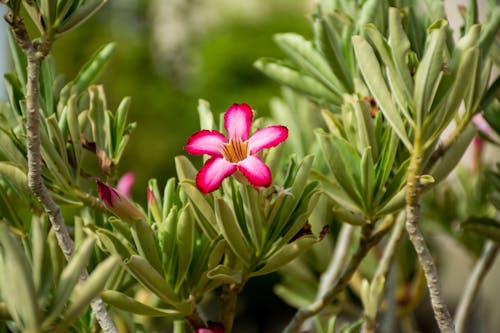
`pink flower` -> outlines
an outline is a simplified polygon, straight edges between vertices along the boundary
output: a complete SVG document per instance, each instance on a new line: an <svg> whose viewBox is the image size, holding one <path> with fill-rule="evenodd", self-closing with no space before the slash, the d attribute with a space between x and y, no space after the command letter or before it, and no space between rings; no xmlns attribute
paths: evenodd
<svg viewBox="0 0 500 333"><path fill-rule="evenodd" d="M117 186L117 190L124 195L129 198L131 198L131 191L136 179L135 174L131 171L129 171L122 175L122 176L118 181Z"/></svg>
<svg viewBox="0 0 500 333"><path fill-rule="evenodd" d="M188 153L195 155L209 154L211 157L200 170L196 178L197 187L204 193L208 193L218 189L224 178L228 177L238 171L245 176L254 187L268 187L272 181L271 173L269 169L257 154L263 149L276 146L288 138L288 129L283 126L271 126L258 130L249 137L253 113L251 107L247 104L233 104L224 115L224 126L228 134L228 138L218 131L201 130L191 135L185 148Z"/></svg>
<svg viewBox="0 0 500 333"><path fill-rule="evenodd" d="M100 199L109 211L122 220L128 223L131 223L137 220L145 220L146 218L143 212L131 201L124 195L114 188L103 182L97 179L98 193Z"/></svg>

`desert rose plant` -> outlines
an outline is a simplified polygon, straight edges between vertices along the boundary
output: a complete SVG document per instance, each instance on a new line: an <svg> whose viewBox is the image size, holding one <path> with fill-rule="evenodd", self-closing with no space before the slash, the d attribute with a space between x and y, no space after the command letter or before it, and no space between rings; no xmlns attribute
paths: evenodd
<svg viewBox="0 0 500 333"><path fill-rule="evenodd" d="M295 33L280 33L274 37L285 59L258 58L254 67L283 86L282 95L270 101L271 117L263 117L245 101L238 101L215 114L206 100L198 101L200 129L185 139L184 155L173 158L177 174L161 186L153 176L147 185L144 207L130 197L135 173L120 174L119 164L136 124L128 121L130 98L124 98L114 110L108 104L104 87L97 82L116 45L104 45L68 82L56 72L51 47L105 5L105 0L4 0L14 72L4 75L9 101L0 101L0 311L3 332L164 332L226 333L239 331L239 299L249 281L270 274L281 276L273 291L296 311L278 328L285 332L407 332L418 305L429 301L438 331L466 333L468 315L480 288L500 249L500 166L483 159L485 143L498 150L500 122L498 71L500 10L491 0L486 18L479 23L477 2L471 0L462 10L463 24L455 41L442 1L319 1L312 6L312 40ZM478 258L457 304L444 300L438 264L443 255L429 236L438 232ZM472 141L472 167L457 166ZM453 319L451 305L457 305Z"/></svg>

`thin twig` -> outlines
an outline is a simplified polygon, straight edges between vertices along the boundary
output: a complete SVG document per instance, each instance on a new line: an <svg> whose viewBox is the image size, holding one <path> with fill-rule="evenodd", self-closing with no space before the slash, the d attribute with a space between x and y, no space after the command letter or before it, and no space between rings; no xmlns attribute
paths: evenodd
<svg viewBox="0 0 500 333"><path fill-rule="evenodd" d="M324 297L324 296L338 278L347 261L350 248L355 227L351 224L345 223L340 230L334 251L329 264L325 272L321 276L317 294L315 300L317 301ZM314 324L314 320L309 320L305 325L307 329L311 329Z"/></svg>
<svg viewBox="0 0 500 333"><path fill-rule="evenodd" d="M353 255L347 266L344 270L341 275L324 295L324 296L311 304L306 308L299 309L294 316L288 325L283 331L285 333L291 333L300 332L302 326L307 319L317 314L333 301L340 292L345 289L351 278L366 255L371 248L380 241L390 228L384 229L372 235L373 227L374 227L373 223L365 223L362 228L362 232L357 250Z"/></svg>
<svg viewBox="0 0 500 333"><path fill-rule="evenodd" d="M420 178L421 174L423 153L419 133L415 134L413 149L408 170L406 189L406 228L407 232L419 259L419 262L424 272L430 296L431 303L434 313L435 318L442 333L453 333L455 332L452 318L442 296L442 291L435 263L431 254L427 246L423 235L418 226L420 218L420 202L419 204L421 189Z"/></svg>
<svg viewBox="0 0 500 333"><path fill-rule="evenodd" d="M500 245L492 241L487 241L484 247L481 255L468 279L466 286L459 303L455 317L456 332L461 333L465 332L465 326L471 305L472 305L486 276L494 262L500 250Z"/></svg>
<svg viewBox="0 0 500 333"><path fill-rule="evenodd" d="M222 320L224 328L224 333L232 333L233 326L236 310L237 300L239 292L242 286L239 284L232 284L228 285L224 285L221 297L222 305Z"/></svg>
<svg viewBox="0 0 500 333"><path fill-rule="evenodd" d="M390 237L385 248L382 258L378 264L377 269L372 280L372 281L376 281L382 277L383 277L384 281L384 286L387 279L388 274L401 238L405 230L405 224L404 215L400 214L397 220ZM371 318L371 320L366 320L363 325L362 332L367 333L371 332L375 332L376 325L377 321L377 313L375 313L375 318Z"/></svg>
<svg viewBox="0 0 500 333"><path fill-rule="evenodd" d="M5 17L11 28L17 43L23 50L27 58L27 75L26 98L27 120L27 144L28 166L28 185L31 190L40 203L47 214L54 230L60 247L65 257L68 261L71 259L74 249L74 243L70 236L60 209L50 194L42 179L41 147L40 132L39 99L39 79L41 62L48 54L51 48L52 42L51 38L45 39L41 42L33 42L30 38L22 19L10 12ZM103 331L107 333L113 333L117 332L113 322L110 317L101 298L97 297L91 303L92 310ZM79 278L83 281L88 278L88 273L86 269Z"/></svg>

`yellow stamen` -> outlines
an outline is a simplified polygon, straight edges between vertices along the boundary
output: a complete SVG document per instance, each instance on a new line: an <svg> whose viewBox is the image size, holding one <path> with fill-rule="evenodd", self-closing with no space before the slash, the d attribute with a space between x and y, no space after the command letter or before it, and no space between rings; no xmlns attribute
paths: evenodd
<svg viewBox="0 0 500 333"><path fill-rule="evenodd" d="M228 161L232 163L237 163L245 159L248 155L248 144L246 141L244 142L240 139L230 139L229 143L224 144L222 148L222 154L224 158Z"/></svg>

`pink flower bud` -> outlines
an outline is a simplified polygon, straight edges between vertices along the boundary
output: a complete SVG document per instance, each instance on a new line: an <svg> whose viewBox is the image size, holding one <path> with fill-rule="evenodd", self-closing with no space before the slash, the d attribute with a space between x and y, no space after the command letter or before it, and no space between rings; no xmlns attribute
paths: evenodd
<svg viewBox="0 0 500 333"><path fill-rule="evenodd" d="M128 171L118 180L117 186L117 190L124 195L129 198L131 198L131 191L136 179L134 172Z"/></svg>
<svg viewBox="0 0 500 333"><path fill-rule="evenodd" d="M138 220L145 220L146 218L142 211L131 201L124 195L114 188L103 182L98 179L96 180L98 188L99 198L110 212L122 220L128 223Z"/></svg>

